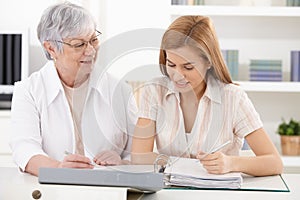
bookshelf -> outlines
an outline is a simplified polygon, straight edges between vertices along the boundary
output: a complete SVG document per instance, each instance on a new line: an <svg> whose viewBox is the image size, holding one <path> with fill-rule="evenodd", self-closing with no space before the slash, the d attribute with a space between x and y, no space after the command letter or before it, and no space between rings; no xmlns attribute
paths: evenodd
<svg viewBox="0 0 300 200"><path fill-rule="evenodd" d="M182 15L205 15L211 17L214 23L220 43L221 49L239 49L239 77L237 81L241 81L241 85L248 91L258 91L265 92L269 91L280 92L300 92L299 82L290 82L290 71L291 61L290 57L291 51L300 49L300 27L297 25L300 24L300 7L272 6L239 6L199 5L174 5L170 4L170 17L171 21ZM282 82L249 82L249 67L251 59L275 59L282 60Z"/></svg>

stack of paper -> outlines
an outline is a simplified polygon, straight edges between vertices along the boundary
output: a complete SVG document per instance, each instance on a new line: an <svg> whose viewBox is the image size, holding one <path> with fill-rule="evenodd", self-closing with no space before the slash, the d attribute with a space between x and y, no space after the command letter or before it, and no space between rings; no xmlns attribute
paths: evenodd
<svg viewBox="0 0 300 200"><path fill-rule="evenodd" d="M180 186L184 186L200 188L223 188L236 189L241 188L242 183L243 179L242 178L241 173L229 173L220 175L210 174L205 170L199 160L186 158L170 157L170 165L166 167L165 172L165 184L167 185Z"/></svg>

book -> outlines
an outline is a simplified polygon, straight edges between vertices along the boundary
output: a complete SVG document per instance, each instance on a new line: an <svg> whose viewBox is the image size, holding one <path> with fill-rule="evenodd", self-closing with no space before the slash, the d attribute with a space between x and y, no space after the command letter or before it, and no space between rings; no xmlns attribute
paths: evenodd
<svg viewBox="0 0 300 200"><path fill-rule="evenodd" d="M250 77L250 81L282 81L282 61L280 60L259 60L254 59L250 60L250 69L249 73Z"/></svg>
<svg viewBox="0 0 300 200"><path fill-rule="evenodd" d="M4 73L5 65L4 58L3 58L5 50L4 47L4 36L2 35L0 35L0 84L3 84L4 82L4 78L5 74Z"/></svg>
<svg viewBox="0 0 300 200"><path fill-rule="evenodd" d="M300 81L300 51L291 51L291 80L292 82L296 82Z"/></svg>
<svg viewBox="0 0 300 200"><path fill-rule="evenodd" d="M221 49L222 54L227 66L231 76L233 80L238 80L239 70L238 71L239 65L239 51L237 50L227 50L223 49L222 51Z"/></svg>
<svg viewBox="0 0 300 200"><path fill-rule="evenodd" d="M233 189L237 189L241 188L243 180L241 173L228 173L219 175L213 174L209 174L202 165L198 159L184 158L174 157L170 157L169 163L166 167L164 172L165 174L165 184L171 186L181 186L199 188L212 188Z"/></svg>

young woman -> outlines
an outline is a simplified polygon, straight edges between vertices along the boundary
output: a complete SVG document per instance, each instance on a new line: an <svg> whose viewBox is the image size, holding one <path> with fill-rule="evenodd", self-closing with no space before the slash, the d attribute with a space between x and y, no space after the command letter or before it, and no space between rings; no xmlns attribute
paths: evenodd
<svg viewBox="0 0 300 200"><path fill-rule="evenodd" d="M256 176L280 174L284 168L279 154L265 130L259 116L247 95L240 87L232 83L228 70L222 57L216 34L210 18L203 16L182 16L175 20L169 27L162 38L160 54L160 68L164 77L157 78L145 84L140 102L140 112L133 139L131 159L133 163L139 164L146 163L153 163L157 155L152 149L156 140L158 153L173 156L198 158L209 173L220 174L231 172L241 172ZM245 139L256 156L250 157L239 156L239 152Z"/></svg>

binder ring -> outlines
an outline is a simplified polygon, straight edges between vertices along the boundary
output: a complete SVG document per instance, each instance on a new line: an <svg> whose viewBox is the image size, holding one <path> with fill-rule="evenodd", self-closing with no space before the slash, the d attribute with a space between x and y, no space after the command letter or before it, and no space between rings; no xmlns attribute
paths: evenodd
<svg viewBox="0 0 300 200"><path fill-rule="evenodd" d="M159 154L156 158L154 162L154 172L157 173L163 173L167 165L169 166L170 165L169 160L169 156L168 156L164 154Z"/></svg>

